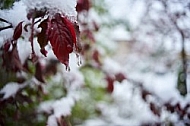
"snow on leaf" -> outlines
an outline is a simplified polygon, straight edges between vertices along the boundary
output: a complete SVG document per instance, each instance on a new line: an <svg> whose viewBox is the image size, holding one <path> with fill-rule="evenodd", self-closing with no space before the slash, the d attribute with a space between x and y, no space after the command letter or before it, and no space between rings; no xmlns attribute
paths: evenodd
<svg viewBox="0 0 190 126"><path fill-rule="evenodd" d="M49 25L48 30L50 43L51 43L54 53L61 63L65 64L66 67L68 67L69 63L69 54L74 51L73 50L74 45L76 45L76 36L74 26L66 17L62 17L61 14L57 13L56 13L52 19Z"/></svg>
<svg viewBox="0 0 190 126"><path fill-rule="evenodd" d="M47 126L58 126L57 121L57 117L56 119L55 115L52 115L48 117Z"/></svg>
<svg viewBox="0 0 190 126"><path fill-rule="evenodd" d="M65 98L61 98L60 100L55 101L55 102L52 106L54 113L54 114L57 118L61 118L59 117L63 116L65 117L71 115L71 111L73 106L74 106L75 102L73 98L71 97L63 97Z"/></svg>
<svg viewBox="0 0 190 126"><path fill-rule="evenodd" d="M6 99L10 97L15 95L18 91L20 89L21 85L18 85L20 84L13 82L11 82L7 84L0 90L0 94L4 94L3 99Z"/></svg>
<svg viewBox="0 0 190 126"><path fill-rule="evenodd" d="M16 40L21 36L22 32L22 25L23 21L19 23L16 27L14 31L13 38L13 40Z"/></svg>
<svg viewBox="0 0 190 126"><path fill-rule="evenodd" d="M54 102L53 100L51 101L52 100L48 101L45 101L40 103L38 107L38 112L44 112L50 114L51 114L52 108L53 110L52 106Z"/></svg>

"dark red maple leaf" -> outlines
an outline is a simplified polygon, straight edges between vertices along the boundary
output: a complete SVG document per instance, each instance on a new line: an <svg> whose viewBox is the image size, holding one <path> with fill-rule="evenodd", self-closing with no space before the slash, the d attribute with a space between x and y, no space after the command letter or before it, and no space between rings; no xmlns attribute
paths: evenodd
<svg viewBox="0 0 190 126"><path fill-rule="evenodd" d="M53 49L54 53L61 63L65 64L66 67L68 67L69 63L69 55L72 51L73 52L74 47L78 48L77 47L76 42L76 37L75 28L72 22L65 17L61 16L62 15L58 13L57 12L51 20L49 24L48 22L48 33L49 39Z"/></svg>

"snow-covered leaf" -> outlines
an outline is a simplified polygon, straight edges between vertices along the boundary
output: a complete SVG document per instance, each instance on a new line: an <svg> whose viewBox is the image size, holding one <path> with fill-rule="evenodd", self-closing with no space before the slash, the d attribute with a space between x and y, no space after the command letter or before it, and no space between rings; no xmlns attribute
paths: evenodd
<svg viewBox="0 0 190 126"><path fill-rule="evenodd" d="M0 94L4 94L3 99L6 99L10 97L15 95L21 87L21 85L18 85L20 84L13 82L11 82L7 84L0 90Z"/></svg>

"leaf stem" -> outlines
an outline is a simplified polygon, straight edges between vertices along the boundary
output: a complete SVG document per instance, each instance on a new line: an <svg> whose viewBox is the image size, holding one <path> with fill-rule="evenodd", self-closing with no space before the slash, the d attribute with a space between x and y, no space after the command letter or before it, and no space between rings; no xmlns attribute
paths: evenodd
<svg viewBox="0 0 190 126"><path fill-rule="evenodd" d="M34 34L34 20L36 19L32 18L31 30L31 34L30 39L32 51L32 55L35 55L34 46L33 42Z"/></svg>

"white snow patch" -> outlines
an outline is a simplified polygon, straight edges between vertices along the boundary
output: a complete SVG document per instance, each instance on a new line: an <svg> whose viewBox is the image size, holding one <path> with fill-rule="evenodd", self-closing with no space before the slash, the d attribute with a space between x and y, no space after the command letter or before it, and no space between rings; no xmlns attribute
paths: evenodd
<svg viewBox="0 0 190 126"><path fill-rule="evenodd" d="M120 25L116 27L114 27L114 29L111 34L110 37L111 35L112 40L119 41L125 41L130 40L130 35L128 31L127 33L127 29L126 31L125 27L122 26L124 25Z"/></svg>
<svg viewBox="0 0 190 126"><path fill-rule="evenodd" d="M26 7L22 1L18 1L20 2L15 2L12 9L6 10L0 10L0 17L8 21L12 24L13 27L16 27L18 24L19 23L22 21L26 21L27 20L26 15Z"/></svg>
<svg viewBox="0 0 190 126"><path fill-rule="evenodd" d="M24 87L26 85L24 84L19 84L15 82L10 82L6 84L0 91L1 94L4 94L3 99L6 99L12 96L14 97L15 95L19 90L20 89Z"/></svg>
<svg viewBox="0 0 190 126"><path fill-rule="evenodd" d="M55 115L51 115L48 117L47 126L58 126L57 121L57 117L56 119Z"/></svg>
<svg viewBox="0 0 190 126"><path fill-rule="evenodd" d="M53 107L53 109L55 117L60 118L58 117L65 116L69 116L71 113L72 107L73 107L75 102L72 98L68 97L64 98L63 98L59 100L58 100L54 103L52 107Z"/></svg>
<svg viewBox="0 0 190 126"><path fill-rule="evenodd" d="M52 11L58 12L60 11L66 15L66 16L73 17L76 19L77 13L75 8L77 3L77 1L75 0L39 0L41 1L37 0L23 0L26 5L28 10L36 8L38 10L44 9L45 7L50 10L51 13L51 11L54 12Z"/></svg>
<svg viewBox="0 0 190 126"><path fill-rule="evenodd" d="M52 109L52 104L55 102L53 101L45 101L41 103L40 104L38 108L38 112L45 112L50 114Z"/></svg>
<svg viewBox="0 0 190 126"><path fill-rule="evenodd" d="M19 57L21 61L22 64L24 64L24 63L31 53L32 52L31 47L31 43L27 41L22 40L24 39L19 39L17 43Z"/></svg>
<svg viewBox="0 0 190 126"><path fill-rule="evenodd" d="M111 75L114 75L118 73L122 72L122 70L121 65L114 60L108 57L106 59L105 57L103 64L103 68L102 69L106 72Z"/></svg>

